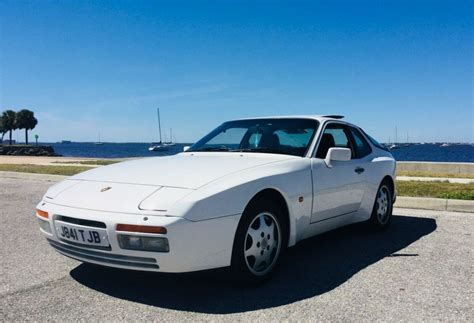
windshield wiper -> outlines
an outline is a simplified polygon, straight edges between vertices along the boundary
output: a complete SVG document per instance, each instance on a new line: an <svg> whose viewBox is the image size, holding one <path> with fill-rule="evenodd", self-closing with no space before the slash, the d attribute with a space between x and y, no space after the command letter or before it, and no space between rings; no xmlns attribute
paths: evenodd
<svg viewBox="0 0 474 323"><path fill-rule="evenodd" d="M284 151L279 149L262 147L260 148L246 148L230 150L228 151L235 152L252 152L259 153L257 152L271 153L284 154L288 154L288 153Z"/></svg>
<svg viewBox="0 0 474 323"><path fill-rule="evenodd" d="M223 145L219 147L205 147L193 150L188 150L188 152L240 152L261 153L268 153L283 154L287 155L291 153L279 149L262 147L256 148L247 148L235 149L231 149Z"/></svg>
<svg viewBox="0 0 474 323"><path fill-rule="evenodd" d="M193 150L187 150L190 152L204 152L221 151L229 151L231 150L227 147L225 146L222 146L218 147L204 147L199 149Z"/></svg>

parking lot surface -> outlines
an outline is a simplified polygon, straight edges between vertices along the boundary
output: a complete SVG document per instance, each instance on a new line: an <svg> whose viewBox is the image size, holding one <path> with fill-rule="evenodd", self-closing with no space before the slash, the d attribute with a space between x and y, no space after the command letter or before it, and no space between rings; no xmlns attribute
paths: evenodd
<svg viewBox="0 0 474 323"><path fill-rule="evenodd" d="M51 182L37 180L0 178L0 260L0 321L13 320L157 320L161 321L194 320L249 320L416 321L429 320L474 321L474 238L474 214L396 209L391 227L385 232L374 233L363 225L356 225L325 234L303 242L288 252L277 275L265 285L254 287L235 285L222 270L180 275L134 272L87 265L57 254L40 234L33 211Z"/></svg>

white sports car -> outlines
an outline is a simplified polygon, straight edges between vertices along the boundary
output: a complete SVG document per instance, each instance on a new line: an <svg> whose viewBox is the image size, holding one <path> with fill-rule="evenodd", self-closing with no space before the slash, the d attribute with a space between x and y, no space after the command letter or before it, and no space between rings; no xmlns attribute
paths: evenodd
<svg viewBox="0 0 474 323"><path fill-rule="evenodd" d="M188 272L230 266L234 272L244 279L257 281L269 278L286 249L306 238L355 222L368 221L378 228L384 228L389 224L396 195L395 180L396 163L390 152L358 127L343 121L341 116L299 116L246 119L226 122L207 135L184 152L174 156L149 158L120 163L91 170L69 178L50 188L38 205L36 213L41 230L52 247L62 254L84 262L129 269L165 272Z"/></svg>

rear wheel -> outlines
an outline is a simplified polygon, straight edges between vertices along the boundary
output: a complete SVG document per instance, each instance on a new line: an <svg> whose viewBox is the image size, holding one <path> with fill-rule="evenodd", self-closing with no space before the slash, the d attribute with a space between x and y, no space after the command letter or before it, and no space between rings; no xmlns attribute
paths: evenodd
<svg viewBox="0 0 474 323"><path fill-rule="evenodd" d="M234 273L242 280L249 282L261 282L267 280L273 273L280 259L286 244L287 239L286 229L281 225L284 223L282 213L274 204L264 199L259 199L253 203L245 212L239 224L234 242L232 260L232 268Z"/></svg>
<svg viewBox="0 0 474 323"><path fill-rule="evenodd" d="M386 180L380 186L377 193L371 217L370 221L375 228L382 229L386 228L390 223L392 217L393 205L393 193Z"/></svg>

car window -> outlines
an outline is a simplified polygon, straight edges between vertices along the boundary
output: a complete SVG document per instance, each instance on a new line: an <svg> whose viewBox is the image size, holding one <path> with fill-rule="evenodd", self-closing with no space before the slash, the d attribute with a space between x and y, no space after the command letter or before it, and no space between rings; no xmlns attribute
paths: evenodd
<svg viewBox="0 0 474 323"><path fill-rule="evenodd" d="M263 134L258 132L255 132L251 134L248 140L248 146L251 147L259 147L259 145L261 138Z"/></svg>
<svg viewBox="0 0 474 323"><path fill-rule="evenodd" d="M368 143L362 135L356 128L352 127L348 128L350 129L351 134L354 141L355 154L355 158L362 158L370 154L372 151L369 144Z"/></svg>
<svg viewBox="0 0 474 323"><path fill-rule="evenodd" d="M232 128L226 129L210 140L206 143L206 147L213 147L218 148L222 146L223 147L234 149L239 147L242 137L247 133L247 128L239 128L235 127L237 128Z"/></svg>
<svg viewBox="0 0 474 323"><path fill-rule="evenodd" d="M336 147L343 148L347 148L351 149L353 157L355 152L352 149L349 138L344 125L338 124L329 124L325 129L322 136L317 152L316 157L322 159L326 158L327 153L330 148Z"/></svg>
<svg viewBox="0 0 474 323"><path fill-rule="evenodd" d="M306 153L318 128L319 124L316 120L300 118L270 118L266 119L251 119L231 121L223 124L200 140L186 151L193 152L205 151L210 152L214 151L223 152L241 152L262 153L283 154L303 157Z"/></svg>
<svg viewBox="0 0 474 323"><path fill-rule="evenodd" d="M341 128L327 129L326 128L325 134L331 134L333 137L335 143L334 147L349 148L350 148L349 140L342 127Z"/></svg>
<svg viewBox="0 0 474 323"><path fill-rule="evenodd" d="M388 152L390 152L390 150L385 146L381 144L375 139L371 136L366 133L366 132L362 130L362 131L372 144L373 145L378 148L384 150Z"/></svg>
<svg viewBox="0 0 474 323"><path fill-rule="evenodd" d="M283 130L277 130L275 133L278 137L281 145L287 146L298 147L305 147L310 140L313 134L313 129L285 129Z"/></svg>

